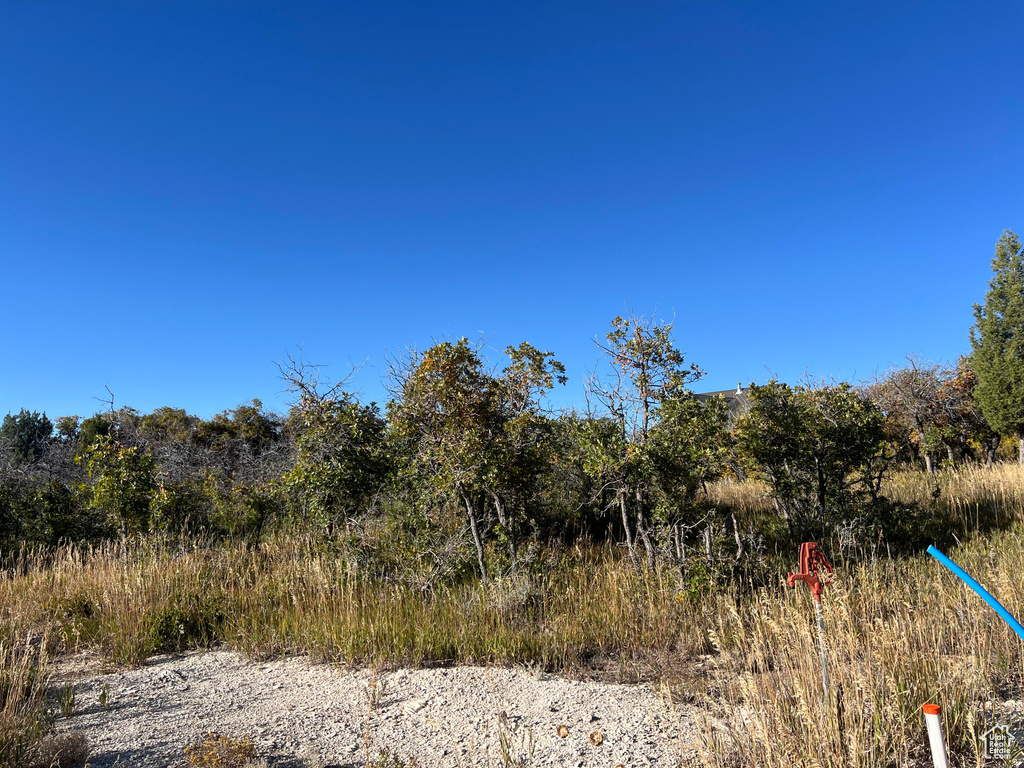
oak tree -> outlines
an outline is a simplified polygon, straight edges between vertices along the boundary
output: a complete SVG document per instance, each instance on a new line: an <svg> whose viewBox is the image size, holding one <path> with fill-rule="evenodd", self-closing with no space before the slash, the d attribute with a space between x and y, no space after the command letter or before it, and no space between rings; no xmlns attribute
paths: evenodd
<svg viewBox="0 0 1024 768"><path fill-rule="evenodd" d="M768 484L775 507L786 523L792 538L805 535L826 536L857 513L861 495L871 495L874 470L871 465L884 440L884 416L876 404L846 383L830 386L791 387L776 380L761 386L752 385L750 392L750 410L737 422L737 442L740 455L752 472Z"/></svg>
<svg viewBox="0 0 1024 768"><path fill-rule="evenodd" d="M695 364L687 364L672 340L673 324L631 314L614 318L604 341L597 341L610 372L590 375L587 383L588 417L580 422L580 441L585 457L585 466L602 488L611 491L620 516L630 556L636 562L637 543L643 545L648 563L654 563L657 547L654 525L660 508L659 497L669 483L678 481L672 465L678 470L678 458L674 463L666 453L686 444L690 436L681 426L685 423L682 410L687 384L704 374Z"/></svg>
<svg viewBox="0 0 1024 768"><path fill-rule="evenodd" d="M557 381L564 382L564 367L548 352L543 352L526 343L505 349L512 361L500 375L489 372L477 346L462 338L455 342L439 342L422 353L411 351L405 359L392 363L392 400L388 406L388 421L394 437L407 456L407 476L430 487L436 495L450 498L462 507L476 552L477 564L482 580L487 578L485 543L491 533L487 514L493 509L514 548L516 529L513 514L530 480L531 469L540 458L540 400Z"/></svg>

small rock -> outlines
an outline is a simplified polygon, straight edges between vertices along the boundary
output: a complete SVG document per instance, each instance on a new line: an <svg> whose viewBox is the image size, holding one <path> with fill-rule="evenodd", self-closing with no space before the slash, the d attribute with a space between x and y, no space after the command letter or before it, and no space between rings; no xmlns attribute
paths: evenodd
<svg viewBox="0 0 1024 768"><path fill-rule="evenodd" d="M426 701L422 699L412 699L402 704L402 710L407 714L413 714L423 709L426 705Z"/></svg>

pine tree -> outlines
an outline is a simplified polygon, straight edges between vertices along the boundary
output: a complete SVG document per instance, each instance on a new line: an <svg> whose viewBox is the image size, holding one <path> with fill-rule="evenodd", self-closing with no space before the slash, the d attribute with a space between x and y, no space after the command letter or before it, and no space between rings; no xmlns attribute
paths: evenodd
<svg viewBox="0 0 1024 768"><path fill-rule="evenodd" d="M16 416L8 413L0 426L0 450L6 448L10 450L16 463L30 463L39 460L45 452L52 436L53 425L46 415L21 409Z"/></svg>
<svg viewBox="0 0 1024 768"><path fill-rule="evenodd" d="M1005 229L997 243L992 268L995 274L990 282L984 305L974 305L975 324L970 333L972 351L970 359L978 380L974 397L986 421L998 434L1018 436L1020 462L1024 465L1024 250L1017 235Z"/></svg>

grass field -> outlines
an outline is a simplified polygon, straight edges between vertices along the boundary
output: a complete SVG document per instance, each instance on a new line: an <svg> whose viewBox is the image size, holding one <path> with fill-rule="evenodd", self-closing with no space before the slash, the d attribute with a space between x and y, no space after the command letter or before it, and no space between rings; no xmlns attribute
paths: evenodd
<svg viewBox="0 0 1024 768"><path fill-rule="evenodd" d="M808 591L786 589L781 562L766 587L739 585L695 590L671 565L637 572L615 547L587 547L542 551L534 566L513 578L426 590L365 581L320 541L281 535L253 549L240 543L207 548L168 539L23 553L6 563L0 593L0 765L24 765L26 751L47 729L47 668L51 658L86 648L99 649L112 664L136 665L155 652L214 645L238 648L254 657L303 652L325 659L380 666L463 663L528 664L573 674L594 668L622 680L650 679L664 684L674 697L704 708L710 719L729 714L732 730L706 730L701 755L708 766L904 766L918 764L928 754L920 706L928 701L942 704L954 763L977 763L977 735L988 729L983 706L1018 689L1024 676L1021 642L995 614L927 555L890 560L877 551L843 557L823 603L832 696L823 695L813 608ZM884 492L900 504L918 505L964 543L946 552L977 578L1015 615L1024 615L1024 470L1012 464L988 469L969 468L929 477L914 473L895 476ZM762 488L748 483L717 486L712 493L741 519L770 514Z"/></svg>

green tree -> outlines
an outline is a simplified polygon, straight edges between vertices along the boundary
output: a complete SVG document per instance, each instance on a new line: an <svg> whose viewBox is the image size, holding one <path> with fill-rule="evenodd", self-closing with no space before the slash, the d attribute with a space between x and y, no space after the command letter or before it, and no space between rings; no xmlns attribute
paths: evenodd
<svg viewBox="0 0 1024 768"><path fill-rule="evenodd" d="M14 549L19 542L25 540L27 523L36 516L31 502L32 490L28 483L11 476L0 476L0 553Z"/></svg>
<svg viewBox="0 0 1024 768"><path fill-rule="evenodd" d="M695 415L708 415L699 403L687 400L686 384L704 375L696 365L687 365L672 339L673 325L638 316L616 317L604 343L598 342L612 371L606 376L591 375L587 384L589 417L580 421L580 444L585 457L584 465L601 488L613 491L631 558L636 562L637 539L643 545L649 564L655 561L657 542L654 525L663 521L670 506L666 504L666 493L672 486L692 489L695 479L689 472L698 470L697 464L687 459L695 434L689 430Z"/></svg>
<svg viewBox="0 0 1024 768"><path fill-rule="evenodd" d="M658 422L651 431L650 448L654 470L656 509L655 519L671 534L677 553L681 557L684 531L690 528L699 505L697 500L701 492L706 493L707 485L723 476L730 456L729 411L724 397L700 399L688 392L681 392L663 401L658 413ZM742 557L743 549L734 521L730 521L737 538L737 560Z"/></svg>
<svg viewBox="0 0 1024 768"><path fill-rule="evenodd" d="M150 447L188 443L194 441L200 421L198 417L190 415L183 409L168 407L159 407L150 413L142 416L139 425L139 435Z"/></svg>
<svg viewBox="0 0 1024 768"><path fill-rule="evenodd" d="M147 453L155 458L160 470L161 496L165 498L166 492L173 493L173 487L187 482L201 471L208 449L198 439L201 420L182 409L167 407L160 407L140 418L138 432L138 441ZM158 527L174 526L168 522L173 518L160 512L156 521ZM191 517L191 522L196 523L201 516L196 509ZM175 506L161 502L161 507L166 510Z"/></svg>
<svg viewBox="0 0 1024 768"><path fill-rule="evenodd" d="M76 415L70 416L63 416L56 419L55 426L57 437L62 441L77 441L80 427L80 418Z"/></svg>
<svg viewBox="0 0 1024 768"><path fill-rule="evenodd" d="M592 480L583 469L582 460L577 441L579 416L571 411L556 415L541 416L543 436L539 459L535 471L531 473L526 514L530 534L549 541L559 540L568 545L583 536L599 541L607 532L607 524L597 502ZM522 541L527 530L525 525L518 540Z"/></svg>
<svg viewBox="0 0 1024 768"><path fill-rule="evenodd" d="M991 266L994 273L983 305L974 305L975 323L970 332L971 351L970 362L978 381L973 395L987 423L1002 436L1012 435L1019 440L1019 461L1024 465L1024 249L1017 234L1005 229L997 244Z"/></svg>
<svg viewBox="0 0 1024 768"><path fill-rule="evenodd" d="M463 338L454 343L444 342L436 344L421 354L414 353L393 372L397 397L388 404L388 420L398 441L405 446L411 474L430 483L436 493L456 499L463 508L476 550L479 571L482 579L487 579L485 559L483 520L485 509L485 479L496 436L501 430L496 381L486 373L479 351Z"/></svg>
<svg viewBox="0 0 1024 768"><path fill-rule="evenodd" d="M526 489L535 477L537 463L544 460L541 436L544 428L539 402L556 380L564 383L564 368L547 352L542 352L527 344L505 349L512 361L499 377L487 372L478 349L463 338L454 343L442 342L393 366L394 399L388 404L388 419L396 441L408 458L407 475L429 485L434 494L454 500L462 507L474 543L480 577L486 580L485 543L491 532L487 523L489 509L495 511L513 549L516 534L515 511L521 506Z"/></svg>
<svg viewBox="0 0 1024 768"><path fill-rule="evenodd" d="M974 456L974 447L982 449L987 464L992 465L1001 438L988 424L982 415L974 397L977 381L977 377L970 365L969 359L960 356L954 369L944 371L938 397L939 412L936 422L937 427L936 434L946 448L950 464L955 462L958 454L963 458Z"/></svg>
<svg viewBox="0 0 1024 768"><path fill-rule="evenodd" d="M98 537L108 532L105 521L89 510L82 508L80 499L73 489L55 480L39 488L34 493L33 506L35 513L32 526L32 539L53 547L63 541L80 541Z"/></svg>
<svg viewBox="0 0 1024 768"><path fill-rule="evenodd" d="M132 446L138 444L138 432L140 425L140 417L136 410L127 406L116 409L112 409L104 412L99 412L90 417L83 420L79 426L77 435L79 451L83 452L94 444L99 438L108 437L121 445Z"/></svg>
<svg viewBox="0 0 1024 768"><path fill-rule="evenodd" d="M518 347L509 346L504 350L511 360L496 382L495 393L498 399L497 412L501 427L492 447L494 458L489 463L483 485L494 504L502 534L507 539L512 562L517 559L517 542L521 535L528 504L538 488L540 478L554 459L552 425L540 403L556 384L565 385L566 379L564 366L549 352L540 350L523 341Z"/></svg>
<svg viewBox="0 0 1024 768"><path fill-rule="evenodd" d="M386 442L386 425L375 402L363 407L344 387L349 377L333 384L323 378L321 367L290 356L279 368L290 392L297 396L285 427L262 415L258 399L248 408L241 406L232 413L232 423L237 425L246 441L267 451L286 432L295 438L294 463L283 473L282 482L289 511L296 522L326 529L342 525L348 529L351 521L369 510L387 481L392 461Z"/></svg>
<svg viewBox="0 0 1024 768"><path fill-rule="evenodd" d="M83 458L91 485L89 492L89 507L105 515L122 534L145 533L150 529L151 506L157 491L156 474L157 470L156 461L151 455L144 453L136 446L127 447L108 437L101 437L85 450Z"/></svg>
<svg viewBox="0 0 1024 768"><path fill-rule="evenodd" d="M197 439L215 452L235 453L242 443L253 453L257 455L280 439L283 425L277 416L264 410L262 403L258 398L216 415L209 421L200 422L197 426Z"/></svg>
<svg viewBox="0 0 1024 768"><path fill-rule="evenodd" d="M750 411L738 420L736 429L739 454L751 471L768 484L776 508L794 539L807 535L825 537L857 515L862 501L876 493L877 458L884 442L884 416L875 403L845 383L833 386L791 388L786 384L772 381L765 385L750 387Z"/></svg>
<svg viewBox="0 0 1024 768"><path fill-rule="evenodd" d="M9 450L14 461L19 464L35 462L42 458L48 447L53 435L53 425L44 413L30 412L23 409L16 415L6 414L0 427L0 446Z"/></svg>
<svg viewBox="0 0 1024 768"><path fill-rule="evenodd" d="M294 466L284 475L283 482L294 517L301 522L325 528L348 524L350 520L369 510L387 479L391 463L385 440L386 425L376 405L364 406L346 396L313 403L299 403L296 415L302 426L296 441L297 456Z"/></svg>

